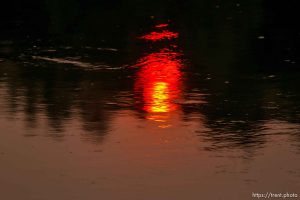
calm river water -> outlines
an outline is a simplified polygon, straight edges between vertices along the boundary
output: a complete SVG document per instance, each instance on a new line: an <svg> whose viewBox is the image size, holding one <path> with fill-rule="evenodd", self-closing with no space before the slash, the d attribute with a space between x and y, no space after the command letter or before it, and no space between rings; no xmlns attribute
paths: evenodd
<svg viewBox="0 0 300 200"><path fill-rule="evenodd" d="M204 25L203 29L183 25L177 17L170 20L149 15L149 23L134 27L129 26L126 38L116 38L117 42L89 43L63 42L53 43L30 39L30 42L17 42L7 39L1 41L0 56L0 183L1 199L48 200L92 200L96 199L117 200L150 200L253 199L253 193L296 193L300 196L300 74L298 70L278 70L279 64L298 66L292 53L270 52L267 45L284 36L269 38L263 30L254 28L248 30L234 17L246 9L237 9L235 16L219 16L217 26ZM262 62L261 45L270 59ZM280 44L282 48L290 48L289 44ZM269 64L264 70L258 66ZM269 70L273 65L277 70Z"/></svg>

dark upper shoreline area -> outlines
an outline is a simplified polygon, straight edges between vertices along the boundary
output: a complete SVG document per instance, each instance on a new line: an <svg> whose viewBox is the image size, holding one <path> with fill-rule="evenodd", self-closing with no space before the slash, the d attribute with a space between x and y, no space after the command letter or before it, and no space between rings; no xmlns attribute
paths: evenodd
<svg viewBox="0 0 300 200"><path fill-rule="evenodd" d="M268 0L247 0L242 2L234 0L223 2L219 1L173 0L166 1L150 0L143 1L107 0L68 0L64 1L56 0L30 0L26 1L12 0L3 5L0 14L1 31L0 36L0 57L6 57L1 49L7 46L12 46L16 47L34 45L57 46L61 44L75 46L106 46L125 49L133 43L133 38L150 29L153 25L167 22L180 34L181 42L192 54L211 52L203 56L209 59L213 59L224 53L234 51L236 56L244 60L254 60L259 69L275 70L298 69L299 58L298 51L300 32L297 22L298 16L296 1L285 2L281 1L276 2ZM246 67L245 62L241 64Z"/></svg>

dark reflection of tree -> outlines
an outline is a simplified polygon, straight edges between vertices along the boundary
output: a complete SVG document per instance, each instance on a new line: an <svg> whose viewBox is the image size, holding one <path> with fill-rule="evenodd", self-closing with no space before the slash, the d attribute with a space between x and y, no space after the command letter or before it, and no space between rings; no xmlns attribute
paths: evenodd
<svg viewBox="0 0 300 200"><path fill-rule="evenodd" d="M120 107L106 107L111 102L115 102L114 96L121 90L124 84L114 80L105 85L102 81L104 79L111 79L105 74L101 74L97 72L88 72L73 69L67 70L67 66L50 64L46 66L34 67L30 65L25 66L20 64L5 62L3 67L0 72L2 74L7 73L7 78L5 83L8 94L6 102L9 108L7 117L25 113L25 119L28 126L28 130L35 129L39 126L40 121L39 117L45 116L50 129L46 135L60 141L65 135L65 130L70 124L68 122L74 118L77 119L79 117L83 131L77 131L80 133L84 133L83 137L90 141L101 142L108 131L109 127L111 113ZM78 117L75 116L76 112L80 114Z"/></svg>
<svg viewBox="0 0 300 200"><path fill-rule="evenodd" d="M16 63L9 61L8 61L4 63L1 63L0 74L1 79L3 77L5 81L3 82L8 96L0 97L7 102L6 106L7 108L7 112L8 112L13 114L18 112L22 109L21 106L22 105L18 98L18 97L23 95L22 88L22 84L19 79L18 77L20 77L20 72L17 67ZM12 119L16 116L12 115L7 116ZM10 82L15 83L13 84L9 84Z"/></svg>
<svg viewBox="0 0 300 200"><path fill-rule="evenodd" d="M38 110L37 106L39 102L37 102L38 99L37 94L37 90L36 88L38 83L34 82L28 82L28 84L26 87L28 88L25 95L24 95L26 99L25 102L25 106L24 111L26 114L26 120L30 128L36 128L37 123L36 115L38 114Z"/></svg>
<svg viewBox="0 0 300 200"><path fill-rule="evenodd" d="M81 116L83 120L82 128L87 131L88 134L85 134L83 137L89 141L98 142L102 141L109 130L109 122L111 117L105 106L107 102L106 101L106 97L109 97L111 95L109 91L103 92L105 90L101 81L94 80L94 81L90 80L86 80L81 82L80 86L83 91L79 93L81 101L79 103L77 107L79 108ZM108 102L112 101L111 98Z"/></svg>
<svg viewBox="0 0 300 200"><path fill-rule="evenodd" d="M208 103L199 105L189 105L183 106L183 111L187 116L197 113L204 117L203 121L206 129L198 129L197 134L212 144L208 149L233 148L255 149L264 146L268 132L268 127L264 126L266 122L276 120L292 124L300 124L299 118L300 112L300 107L299 103L300 93L296 88L299 82L296 76L289 73L275 76L270 76L263 74L235 74L232 78L227 77L228 83L224 83L224 78L212 80L202 80L198 78L199 82L192 82L187 86L193 88L197 87L209 94L211 94L202 98ZM290 135L295 140L299 141L299 133L294 129L282 129L286 131L281 133Z"/></svg>
<svg viewBox="0 0 300 200"><path fill-rule="evenodd" d="M197 131L197 134L206 140L211 142L213 144L208 149L233 148L246 148L254 149L260 147L265 141L264 136L260 134L260 130L261 126L260 121L264 116L261 103L261 91L256 90L256 86L248 82L241 83L240 80L236 80L237 82L226 84L223 82L219 82L216 80L212 80L208 81L204 81L196 86L201 88L200 91L202 90L209 94L202 99L208 103L205 104L186 106L183 107L183 111L188 115L199 113L204 116L203 122L206 128L205 131L201 129ZM251 93L246 92L245 88Z"/></svg>
<svg viewBox="0 0 300 200"><path fill-rule="evenodd" d="M295 9L291 9L292 12L277 21L270 17L276 15L276 19L281 18L280 11L280 5L274 4L270 1L245 1L241 2L229 1L224 2L216 1L186 1L184 7L190 9L183 9L176 19L182 22L179 30L183 39L181 39L186 48L185 53L192 63L190 69L200 77L190 75L190 89L196 88L212 95L205 97L207 104L198 106L194 105L183 106L183 110L187 115L198 112L205 116L205 125L211 130L202 134L215 145L212 146L216 148L224 147L228 148L237 147L254 148L262 146L266 141L266 137L262 132L264 121L273 119L299 123L299 89L297 92L294 86L299 84L296 78L290 73L279 73L269 76L275 72L271 69L265 74L256 72L269 66L274 66L277 70L286 66L276 58L282 57L285 48L290 47L289 55L295 55L296 28L292 27L293 15L295 15ZM287 58L287 62L292 62L292 58ZM276 32L277 28L281 29L280 33ZM291 5L284 5L285 9ZM241 73L245 70L249 73ZM285 26L285 21L289 21Z"/></svg>
<svg viewBox="0 0 300 200"><path fill-rule="evenodd" d="M77 100L80 101L76 104L76 108L80 110L79 111L82 118L83 124L83 129L87 131L88 134L84 135L84 138L90 141L96 142L100 142L104 139L106 135L110 130L110 122L114 113L119 110L123 108L120 103L122 99L118 98L118 94L122 93L123 90L127 91L129 86L126 79L117 79L122 75L117 72L112 74L108 74L111 72L98 73L93 72L91 73L87 73L81 80L79 85L80 89Z"/></svg>

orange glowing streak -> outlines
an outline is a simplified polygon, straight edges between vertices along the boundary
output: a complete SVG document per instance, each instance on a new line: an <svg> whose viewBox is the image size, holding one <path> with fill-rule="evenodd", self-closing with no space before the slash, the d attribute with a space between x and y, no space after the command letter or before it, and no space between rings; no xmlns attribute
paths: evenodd
<svg viewBox="0 0 300 200"><path fill-rule="evenodd" d="M135 90L136 96L142 97L137 101L140 102L143 110L149 113L167 113L177 109L178 105L174 103L176 99L180 98L181 85L181 81L182 73L180 69L182 68L182 62L179 58L180 54L171 51L167 49L164 49L159 52L150 54L140 59L135 66L140 68L137 74L137 78L135 84Z"/></svg>
<svg viewBox="0 0 300 200"><path fill-rule="evenodd" d="M173 39L178 37L178 33L173 32L166 30L165 30L161 32L152 32L148 34L141 37L141 39L143 39L151 41L158 41L168 39L168 40Z"/></svg>
<svg viewBox="0 0 300 200"><path fill-rule="evenodd" d="M159 24L154 27L158 28L164 28L169 26L169 24Z"/></svg>

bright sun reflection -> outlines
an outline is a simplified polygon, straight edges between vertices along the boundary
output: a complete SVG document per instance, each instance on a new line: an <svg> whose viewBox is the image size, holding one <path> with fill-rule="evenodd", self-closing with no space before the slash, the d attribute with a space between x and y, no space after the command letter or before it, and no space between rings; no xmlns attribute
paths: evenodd
<svg viewBox="0 0 300 200"><path fill-rule="evenodd" d="M167 128L171 126L168 122L171 112L178 109L178 104L175 102L181 97L181 85L182 75L181 68L183 67L183 63L181 59L181 54L176 51L177 45L173 44L169 44L168 47L160 49L158 52L150 53L140 58L134 66L139 69L136 75L135 86L135 93L138 107L148 113L147 119L158 122L163 123L158 126L161 128ZM141 39L156 42L162 40L170 40L178 37L178 33L172 32L165 29L169 24L160 24L155 26L155 28L160 30L152 32L141 37ZM169 48L172 47L172 50Z"/></svg>
<svg viewBox="0 0 300 200"><path fill-rule="evenodd" d="M142 95L142 109L149 113L166 113L177 109L176 99L180 98L181 88L181 83L182 73L180 70L182 67L182 62L179 58L181 54L173 52L168 49L162 49L161 51L156 53L152 53L141 58L135 66L139 68L139 70L137 73L137 78L135 84L135 90L136 94Z"/></svg>
<svg viewBox="0 0 300 200"><path fill-rule="evenodd" d="M154 85L152 97L153 97L152 102L151 111L154 112L163 112L161 113L167 112L170 110L168 101L169 97L168 88L169 90L168 84L165 82L155 82Z"/></svg>

